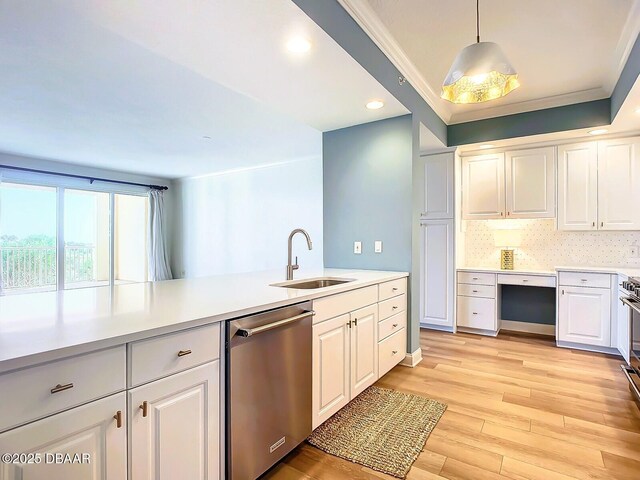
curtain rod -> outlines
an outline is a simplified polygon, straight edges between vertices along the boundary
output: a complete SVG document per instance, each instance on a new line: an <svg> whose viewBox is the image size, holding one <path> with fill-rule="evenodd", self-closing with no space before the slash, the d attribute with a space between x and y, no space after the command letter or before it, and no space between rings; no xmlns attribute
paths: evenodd
<svg viewBox="0 0 640 480"><path fill-rule="evenodd" d="M92 184L96 181L104 182L127 185L145 187L155 190L168 190L167 186L147 184L102 178L98 177L79 175L56 172L29 168L4 165L0 165L0 169L8 169L43 174L67 177L88 180Z"/></svg>

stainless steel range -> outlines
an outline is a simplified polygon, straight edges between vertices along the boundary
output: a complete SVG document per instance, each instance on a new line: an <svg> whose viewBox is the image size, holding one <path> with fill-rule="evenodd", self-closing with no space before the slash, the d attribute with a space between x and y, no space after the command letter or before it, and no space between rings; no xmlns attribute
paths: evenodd
<svg viewBox="0 0 640 480"><path fill-rule="evenodd" d="M629 351L629 365L622 365L622 369L626 376L629 382L630 389L634 394L640 406L640 277L632 277L622 282L621 286L626 295L619 299L629 307L630 340Z"/></svg>

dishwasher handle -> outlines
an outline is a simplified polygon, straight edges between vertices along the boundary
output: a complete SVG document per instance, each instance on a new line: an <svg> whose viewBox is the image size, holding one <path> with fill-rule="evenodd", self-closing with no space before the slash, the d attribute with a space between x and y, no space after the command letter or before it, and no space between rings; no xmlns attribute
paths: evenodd
<svg viewBox="0 0 640 480"><path fill-rule="evenodd" d="M309 311L298 315L288 318L257 327L253 328L239 329L237 332L238 335L244 337L248 337L290 324L299 320L315 315L315 311Z"/></svg>

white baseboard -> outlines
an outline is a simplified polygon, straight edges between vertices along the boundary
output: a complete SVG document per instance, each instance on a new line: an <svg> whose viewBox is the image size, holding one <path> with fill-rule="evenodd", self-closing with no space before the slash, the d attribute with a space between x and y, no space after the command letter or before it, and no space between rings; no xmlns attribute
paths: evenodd
<svg viewBox="0 0 640 480"><path fill-rule="evenodd" d="M567 348L577 350L582 350L587 351L607 354L611 355L622 356L621 355L617 348L606 347L600 346L595 346L562 341L557 340L556 345L562 348Z"/></svg>
<svg viewBox="0 0 640 480"><path fill-rule="evenodd" d="M477 329L465 327L458 326L456 331L460 332L480 335L496 337L498 335L499 331L488 330L482 329Z"/></svg>
<svg viewBox="0 0 640 480"><path fill-rule="evenodd" d="M433 330L449 332L453 332L453 327L451 326L438 325L434 324L424 323L420 323L420 328L423 329L429 329Z"/></svg>
<svg viewBox="0 0 640 480"><path fill-rule="evenodd" d="M400 365L413 368L419 364L422 359L422 352L421 348L417 348L414 352L406 354L404 359L400 363Z"/></svg>
<svg viewBox="0 0 640 480"><path fill-rule="evenodd" d="M553 336L555 337L556 333L556 326L543 324L522 322L515 321L501 320L500 323L500 329L505 330L529 333Z"/></svg>

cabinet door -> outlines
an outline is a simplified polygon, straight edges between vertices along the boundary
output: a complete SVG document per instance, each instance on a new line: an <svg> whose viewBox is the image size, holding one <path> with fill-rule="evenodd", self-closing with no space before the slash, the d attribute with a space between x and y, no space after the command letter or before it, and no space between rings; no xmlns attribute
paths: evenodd
<svg viewBox="0 0 640 480"><path fill-rule="evenodd" d="M505 213L504 153L466 157L462 158L462 213L464 219L480 219L503 218Z"/></svg>
<svg viewBox="0 0 640 480"><path fill-rule="evenodd" d="M497 323L496 300L492 298L469 297L458 295L457 300L457 326L462 327L483 330L490 332L496 332L498 329Z"/></svg>
<svg viewBox="0 0 640 480"><path fill-rule="evenodd" d="M574 287L560 287L559 313L558 318L558 339L562 341L609 347L611 336L611 290L602 288Z"/></svg>
<svg viewBox="0 0 640 480"><path fill-rule="evenodd" d="M418 163L418 167L420 171L419 177L421 181L420 189L424 189L423 205L421 214L421 218L426 219L441 219L454 217L454 153L441 153L441 154L421 156Z"/></svg>
<svg viewBox="0 0 640 480"><path fill-rule="evenodd" d="M617 331L616 342L616 346L628 365L630 362L630 339L631 329L630 320L631 308L621 301L617 299L617 323L616 327ZM620 287L618 290L618 298L626 297L627 295L625 291Z"/></svg>
<svg viewBox="0 0 640 480"><path fill-rule="evenodd" d="M556 172L555 147L541 148L507 152L505 160L506 186L506 215L510 218L554 218L556 214Z"/></svg>
<svg viewBox="0 0 640 480"><path fill-rule="evenodd" d="M598 227L602 230L640 230L640 210L637 206L640 201L640 138L636 138L604 141L598 142Z"/></svg>
<svg viewBox="0 0 640 480"><path fill-rule="evenodd" d="M454 291L454 220L432 220L422 222L421 254L421 268L420 317L421 325L428 326L453 327Z"/></svg>
<svg viewBox="0 0 640 480"><path fill-rule="evenodd" d="M126 396L123 392L49 417L10 431L0 434L0 452L40 453L42 461L38 464L13 465L6 463L0 464L0 480L118 480L125 479L127 474L126 433L125 422L126 404ZM79 454L80 463L54 464L46 462L45 453L56 453L73 455ZM121 415L121 423L119 428L115 417L118 411ZM89 456L87 462L82 460L85 453Z"/></svg>
<svg viewBox="0 0 640 480"><path fill-rule="evenodd" d="M558 230L597 230L598 205L597 190L597 147L595 142L584 143L558 146Z"/></svg>
<svg viewBox="0 0 640 480"><path fill-rule="evenodd" d="M219 478L219 360L206 364L133 389L128 392L129 398L130 464L131 480L170 480L181 478L199 480L213 480Z"/></svg>
<svg viewBox="0 0 640 480"><path fill-rule="evenodd" d="M378 320L378 305L374 304L351 313L351 353L350 357L351 361L351 368L350 397L353 399L378 379L378 353L377 342Z"/></svg>
<svg viewBox="0 0 640 480"><path fill-rule="evenodd" d="M312 388L313 392L312 401L313 416L312 425L314 429L348 403L350 399L350 344L349 329L350 315L347 314L313 325L312 360Z"/></svg>

